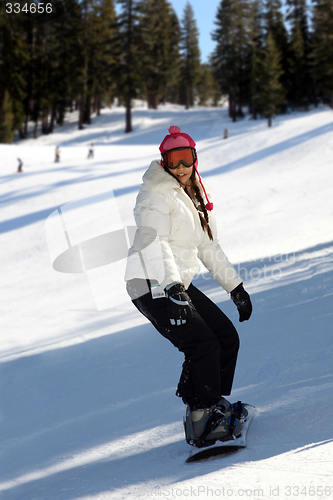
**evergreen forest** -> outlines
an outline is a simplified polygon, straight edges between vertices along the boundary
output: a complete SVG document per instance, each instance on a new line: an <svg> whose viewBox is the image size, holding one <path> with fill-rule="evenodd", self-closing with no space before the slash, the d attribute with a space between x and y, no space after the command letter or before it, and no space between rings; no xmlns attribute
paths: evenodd
<svg viewBox="0 0 333 500"><path fill-rule="evenodd" d="M227 101L230 119L235 121L243 117L246 110L253 118L266 117L269 125L276 114L325 103L333 108L333 0L313 0L310 5L304 0L232 0L221 0L216 10L215 25L211 34L215 47L208 63L202 64L199 46L199 33L192 5L187 1L181 20L177 16L169 0L54 0L50 3L19 0L8 3L4 0L0 5L0 143L11 143L16 132L23 138L52 133L56 124L63 125L69 112L78 111L78 129L90 124L93 113L99 115L103 108L121 105L125 107L125 132L132 132L131 112L133 100L137 98L146 100L149 108L156 109L159 104L167 102L182 104L187 109L195 104L217 106L223 101Z"/></svg>

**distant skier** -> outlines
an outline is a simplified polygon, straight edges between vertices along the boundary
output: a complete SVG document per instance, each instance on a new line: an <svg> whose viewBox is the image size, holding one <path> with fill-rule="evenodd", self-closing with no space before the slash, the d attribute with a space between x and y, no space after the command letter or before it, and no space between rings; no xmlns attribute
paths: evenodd
<svg viewBox="0 0 333 500"><path fill-rule="evenodd" d="M216 236L216 221L212 211L213 205L209 200L203 183L197 170L198 162L194 141L187 133L181 133L180 127L170 126L169 133L160 144L161 161L154 160L144 175L134 211L135 218L138 228L133 245L129 252L125 278L128 293L137 309L150 321L157 330L186 356L176 394L187 405L195 437L189 444L199 447L202 439L210 441L224 437L230 432L226 411L230 404L223 396L230 396L239 346L239 338L235 327L215 303L193 285L192 280L200 271L199 258L219 284L229 293L238 310L240 321L248 320L253 312L250 297L243 287L242 280L222 250Z"/></svg>
<svg viewBox="0 0 333 500"><path fill-rule="evenodd" d="M89 147L88 157L86 158L90 159L88 158L93 158L94 156L94 143L92 142Z"/></svg>
<svg viewBox="0 0 333 500"><path fill-rule="evenodd" d="M60 149L58 145L55 150L55 162L60 162Z"/></svg>
<svg viewBox="0 0 333 500"><path fill-rule="evenodd" d="M23 161L19 158L17 158L18 162L18 168L17 172L20 173L24 172L23 171L22 169L23 165Z"/></svg>

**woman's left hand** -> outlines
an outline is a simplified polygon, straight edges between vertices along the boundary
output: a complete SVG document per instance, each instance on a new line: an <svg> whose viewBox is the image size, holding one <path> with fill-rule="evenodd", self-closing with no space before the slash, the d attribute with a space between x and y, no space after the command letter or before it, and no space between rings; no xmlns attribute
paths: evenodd
<svg viewBox="0 0 333 500"><path fill-rule="evenodd" d="M239 321L242 322L249 319L252 313L252 305L249 294L244 290L242 283L235 288L235 289L231 291L231 297L237 308L239 313Z"/></svg>

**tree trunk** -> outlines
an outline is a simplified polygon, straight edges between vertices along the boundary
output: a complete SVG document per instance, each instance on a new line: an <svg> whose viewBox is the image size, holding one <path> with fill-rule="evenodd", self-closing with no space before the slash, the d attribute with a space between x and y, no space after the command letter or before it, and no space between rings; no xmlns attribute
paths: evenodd
<svg viewBox="0 0 333 500"><path fill-rule="evenodd" d="M27 107L26 112L25 121L24 125L24 129L23 134L24 132L24 138L28 138L28 125L29 115L29 111Z"/></svg>
<svg viewBox="0 0 333 500"><path fill-rule="evenodd" d="M42 123L42 133L47 135L49 133L48 120L48 112L46 111L43 112Z"/></svg>
<svg viewBox="0 0 333 500"><path fill-rule="evenodd" d="M232 93L231 98L231 111L232 121L235 122L237 121L236 104L235 96L234 93Z"/></svg>
<svg viewBox="0 0 333 500"><path fill-rule="evenodd" d="M97 97L96 105L97 109L96 110L97 116L100 116L101 114L101 101L100 94L98 94Z"/></svg>
<svg viewBox="0 0 333 500"><path fill-rule="evenodd" d="M86 118L85 113L85 109L87 94L87 80L88 64L86 50L84 53L84 60L82 77L81 86L81 93L79 107L80 105L79 118L78 129L80 130L84 129L83 123L86 123L85 118ZM83 7L84 34L83 38L85 46L87 43L87 0L84 0Z"/></svg>
<svg viewBox="0 0 333 500"><path fill-rule="evenodd" d="M151 95L151 105L152 109L156 110L158 106L157 105L157 96L155 92L152 92Z"/></svg>
<svg viewBox="0 0 333 500"><path fill-rule="evenodd" d="M83 96L81 96L79 104L79 119L78 128L79 130L83 130L84 128L83 124L84 120L84 101Z"/></svg>
<svg viewBox="0 0 333 500"><path fill-rule="evenodd" d="M132 131L132 126L131 107L131 95L130 91L127 91L126 100L126 127L125 132L128 133Z"/></svg>
<svg viewBox="0 0 333 500"><path fill-rule="evenodd" d="M175 104L177 103L178 91L178 86L177 84L173 84L171 94L171 103Z"/></svg>
<svg viewBox="0 0 333 500"><path fill-rule="evenodd" d="M37 118L35 123L34 130L34 136L35 140L37 138L38 126L38 118Z"/></svg>
<svg viewBox="0 0 333 500"><path fill-rule="evenodd" d="M162 97L160 101L161 104L165 105L166 103L168 91L168 85L166 85L164 89L164 92Z"/></svg>
<svg viewBox="0 0 333 500"><path fill-rule="evenodd" d="M91 123L91 96L92 95L88 94L86 96L85 102L83 119L83 123L90 125Z"/></svg>
<svg viewBox="0 0 333 500"><path fill-rule="evenodd" d="M56 116L56 110L55 99L52 104L51 118L50 120L49 129L49 133L53 133L54 129L54 125Z"/></svg>
<svg viewBox="0 0 333 500"><path fill-rule="evenodd" d="M188 84L186 84L186 105L185 109L188 110L190 107L190 88Z"/></svg>

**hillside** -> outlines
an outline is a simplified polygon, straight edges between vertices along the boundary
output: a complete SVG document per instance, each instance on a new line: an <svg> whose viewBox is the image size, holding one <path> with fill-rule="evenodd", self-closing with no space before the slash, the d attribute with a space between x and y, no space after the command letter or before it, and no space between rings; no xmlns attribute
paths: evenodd
<svg viewBox="0 0 333 500"><path fill-rule="evenodd" d="M269 130L265 120L230 123L225 109L195 107L186 113L181 107L168 105L154 112L138 105L133 112L134 133L124 134L124 109L107 110L81 133L72 122L48 136L0 146L1 343L0 347L1 497L7 500L91 500L159 497L178 498L199 497L296 498L329 498L333 493L332 471L333 453L332 393L333 389L332 305L333 285L333 114L327 107L278 117ZM158 147L171 124L177 124L197 141L200 173L211 189L222 247L241 275L253 301L253 317L240 325L236 309L226 293L202 270L195 284L213 298L236 325L242 342L231 400L242 400L255 405L259 413L250 428L247 449L234 455L196 464L184 464L190 448L184 440L182 424L184 405L174 394L183 357L138 313L123 293L120 266L105 267L100 274L67 274L54 271L52 265L61 245L55 216L50 216L59 208L75 215L73 224L82 232L109 230L119 219L124 227L134 225L132 211L143 174L152 159L158 158ZM89 142L95 142L95 159L87 159ZM61 161L54 164L55 145L60 145ZM24 161L23 174L16 174L18 156ZM122 299L103 300L110 291ZM226 126L231 137L222 140Z"/></svg>

